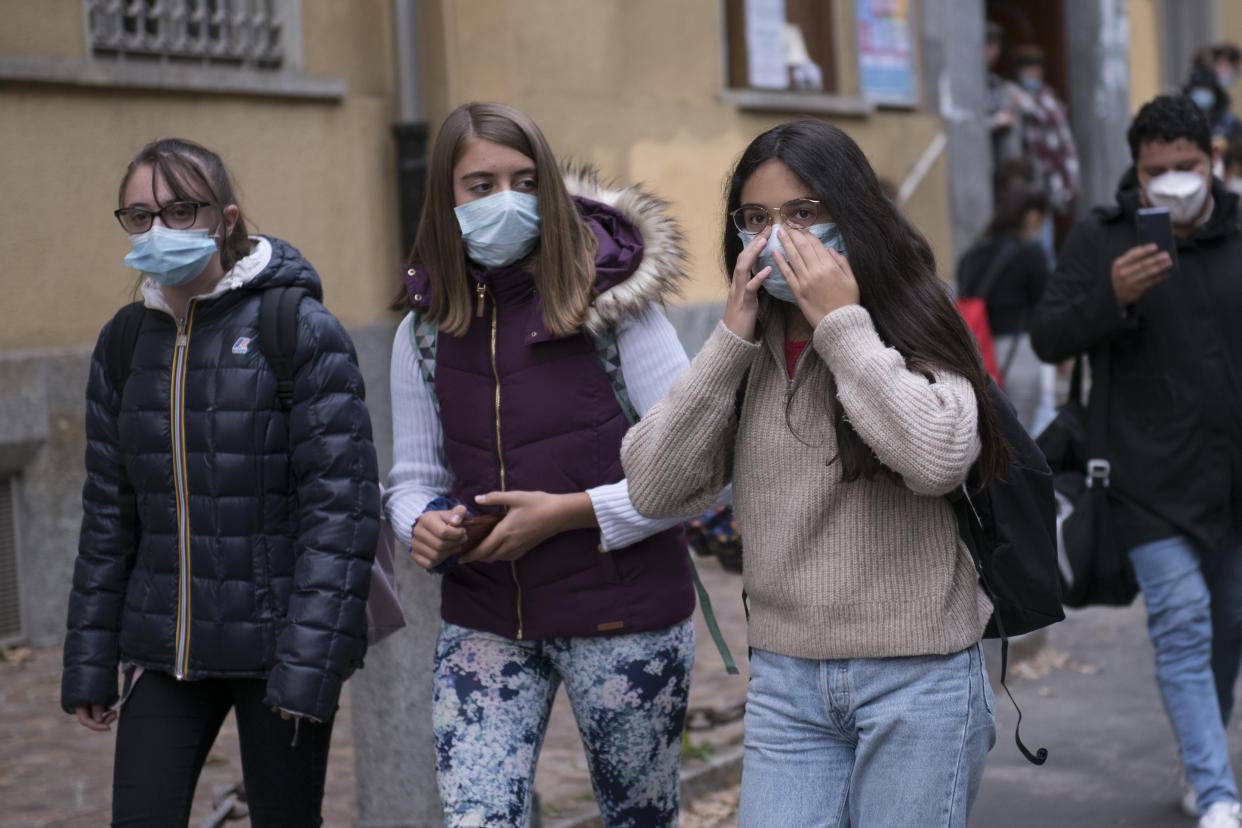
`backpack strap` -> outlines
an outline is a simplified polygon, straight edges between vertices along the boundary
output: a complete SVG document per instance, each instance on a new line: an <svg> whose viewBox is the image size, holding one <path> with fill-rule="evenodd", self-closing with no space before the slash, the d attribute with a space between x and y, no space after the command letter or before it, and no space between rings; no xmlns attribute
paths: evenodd
<svg viewBox="0 0 1242 828"><path fill-rule="evenodd" d="M595 347L597 359L607 376L615 396L628 422L632 425L639 420L639 416L629 397L621 365L620 354L615 329L609 328L597 336L587 333L586 335L591 338Z"/></svg>
<svg viewBox="0 0 1242 828"><path fill-rule="evenodd" d="M426 321L420 311L414 310L409 327L409 334L412 350L428 393L433 403L437 416L439 416L440 408L434 382L438 336L438 327Z"/></svg>
<svg viewBox="0 0 1242 828"><path fill-rule="evenodd" d="M284 286L265 290L261 298L259 328L259 341L260 349L277 379L277 395L284 409L288 410L292 406L294 383L294 373L293 360L297 345L298 325L298 310L302 299L309 295L309 290L300 286Z"/></svg>
<svg viewBox="0 0 1242 828"><path fill-rule="evenodd" d="M141 302L134 302L121 308L113 318L105 344L104 359L109 380L117 395L121 393L131 372L133 357L140 328L146 313L145 305Z"/></svg>

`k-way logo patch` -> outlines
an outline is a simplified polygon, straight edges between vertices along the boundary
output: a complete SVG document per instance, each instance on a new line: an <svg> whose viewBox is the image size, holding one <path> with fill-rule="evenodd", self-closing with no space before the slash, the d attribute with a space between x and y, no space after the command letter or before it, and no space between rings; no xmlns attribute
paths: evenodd
<svg viewBox="0 0 1242 828"><path fill-rule="evenodd" d="M232 346L232 354L242 355L247 354L252 341L251 337L242 336L237 339Z"/></svg>

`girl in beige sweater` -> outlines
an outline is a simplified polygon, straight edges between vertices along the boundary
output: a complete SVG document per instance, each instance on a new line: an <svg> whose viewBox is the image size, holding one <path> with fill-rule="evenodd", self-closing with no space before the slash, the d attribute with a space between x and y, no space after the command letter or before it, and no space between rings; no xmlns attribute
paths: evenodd
<svg viewBox="0 0 1242 828"><path fill-rule="evenodd" d="M744 580L750 608L751 679L748 691L740 825L745 826L965 826L994 734L991 694L978 642L991 611L944 495L962 484L974 463L987 481L1005 467L1009 455L986 400L987 378L974 340L936 276L932 253L925 239L882 193L866 157L845 132L807 118L778 126L752 140L731 176L724 235L724 257L731 279L724 319L671 391L628 433L621 453L637 511L654 518L701 511L730 482L746 555Z"/></svg>

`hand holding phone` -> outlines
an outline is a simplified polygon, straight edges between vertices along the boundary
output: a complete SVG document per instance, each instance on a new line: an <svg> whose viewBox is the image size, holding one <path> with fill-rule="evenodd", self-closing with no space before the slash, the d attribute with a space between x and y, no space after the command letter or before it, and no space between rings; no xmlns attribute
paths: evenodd
<svg viewBox="0 0 1242 828"><path fill-rule="evenodd" d="M1112 262L1111 279L1118 309L1122 310L1139 299L1148 289L1168 278L1173 272L1176 265L1176 244L1167 208L1143 208L1138 211L1138 226L1139 244L1124 253Z"/></svg>
<svg viewBox="0 0 1242 828"><path fill-rule="evenodd" d="M460 525L466 531L467 535L460 554L465 554L474 549L493 529L503 516L491 514L483 514L466 517Z"/></svg>
<svg viewBox="0 0 1242 828"><path fill-rule="evenodd" d="M1170 216L1168 209L1163 207L1146 207L1137 209L1136 217L1139 240L1140 244L1156 244L1159 251L1167 253L1172 262L1175 271L1178 263L1176 241Z"/></svg>

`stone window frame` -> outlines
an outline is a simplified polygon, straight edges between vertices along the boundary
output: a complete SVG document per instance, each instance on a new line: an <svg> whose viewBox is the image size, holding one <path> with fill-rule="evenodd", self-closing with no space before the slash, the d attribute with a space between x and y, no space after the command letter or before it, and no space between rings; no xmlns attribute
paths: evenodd
<svg viewBox="0 0 1242 828"><path fill-rule="evenodd" d="M301 0L82 0L84 43L84 59L77 60L28 55L0 54L0 80L79 86L202 93L233 94L336 100L344 97L348 88L344 78L313 77L303 74ZM134 2L149 7L140 11L187 12L210 4L227 10L250 9L260 6L272 9L280 35L279 52L262 59L229 53L228 45L210 48L200 55L184 43L173 44L174 48L161 49L160 35L179 36L177 31L160 32L163 20L147 38L135 33L95 36L92 13L124 13Z"/></svg>
<svg viewBox="0 0 1242 828"><path fill-rule="evenodd" d="M737 31L743 24L745 0L720 0L721 12L723 61L722 74L723 87L719 98L743 111L774 112L797 112L857 117L867 117L875 111L875 104L856 94L843 93L841 89L843 79L837 65L821 67L831 88L823 92L759 89L737 83L737 76L745 65L737 50L745 48L745 33ZM834 0L823 4L822 14L825 34L831 39L830 48L820 51L831 56L834 61L848 58L836 16L836 4L843 2L851 3L855 0Z"/></svg>

